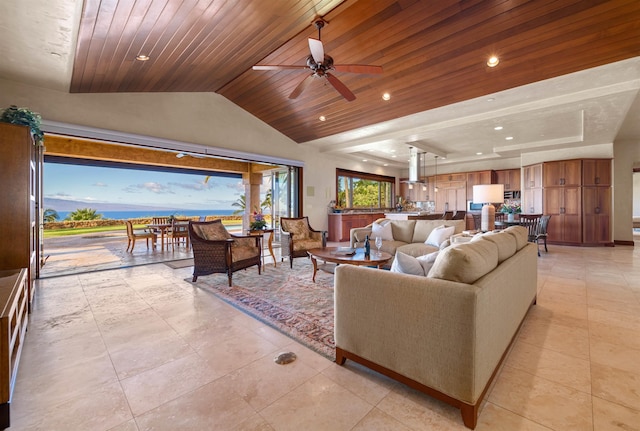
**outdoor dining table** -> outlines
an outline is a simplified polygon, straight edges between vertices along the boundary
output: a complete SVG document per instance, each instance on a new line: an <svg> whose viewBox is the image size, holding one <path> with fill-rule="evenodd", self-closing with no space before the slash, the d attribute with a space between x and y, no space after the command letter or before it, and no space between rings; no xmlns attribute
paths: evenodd
<svg viewBox="0 0 640 431"><path fill-rule="evenodd" d="M164 251L165 245L165 234L173 225L178 226L184 226L185 230L188 225L188 221L177 221L173 224L169 223L155 223L147 224L147 227L155 231L160 231L161 241L161 250ZM187 247L189 244L189 239L187 235L186 243L187 241Z"/></svg>

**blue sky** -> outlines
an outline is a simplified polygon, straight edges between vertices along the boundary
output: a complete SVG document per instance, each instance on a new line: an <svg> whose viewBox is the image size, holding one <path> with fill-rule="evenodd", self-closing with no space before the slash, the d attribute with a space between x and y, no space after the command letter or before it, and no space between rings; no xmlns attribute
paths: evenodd
<svg viewBox="0 0 640 431"><path fill-rule="evenodd" d="M44 198L50 198L95 203L129 204L166 207L174 207L179 206L184 209L237 209L231 206L245 191L240 178L211 177L205 184L205 175L197 175L161 172L73 165L54 163L44 163Z"/></svg>

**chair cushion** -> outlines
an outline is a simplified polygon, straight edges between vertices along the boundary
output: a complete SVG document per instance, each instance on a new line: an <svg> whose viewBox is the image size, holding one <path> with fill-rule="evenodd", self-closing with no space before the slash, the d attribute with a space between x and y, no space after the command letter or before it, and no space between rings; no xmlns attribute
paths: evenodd
<svg viewBox="0 0 640 431"><path fill-rule="evenodd" d="M247 259L254 258L260 255L260 251L257 247L253 246L252 247L246 246L238 245L234 242L232 245L232 262L235 262Z"/></svg>
<svg viewBox="0 0 640 431"><path fill-rule="evenodd" d="M428 275L430 277L471 284L494 269L498 264L498 252L497 247L494 242L483 240L453 245L441 251L438 255Z"/></svg>
<svg viewBox="0 0 640 431"><path fill-rule="evenodd" d="M232 237L221 222L215 222L217 223L205 224L193 224L193 230L198 236L207 240L225 240Z"/></svg>
<svg viewBox="0 0 640 431"><path fill-rule="evenodd" d="M381 237L383 241L393 241L394 239L393 235L391 222L387 220L380 221L380 223L376 222L372 224L372 231L371 238Z"/></svg>
<svg viewBox="0 0 640 431"><path fill-rule="evenodd" d="M314 248L322 248L322 240L319 240L307 238L300 240L294 240L293 245L293 251L301 251L308 250Z"/></svg>
<svg viewBox="0 0 640 431"><path fill-rule="evenodd" d="M292 234L295 241L309 238L309 229L308 224L306 218L301 220L290 220L286 221L286 226L284 226L286 231Z"/></svg>

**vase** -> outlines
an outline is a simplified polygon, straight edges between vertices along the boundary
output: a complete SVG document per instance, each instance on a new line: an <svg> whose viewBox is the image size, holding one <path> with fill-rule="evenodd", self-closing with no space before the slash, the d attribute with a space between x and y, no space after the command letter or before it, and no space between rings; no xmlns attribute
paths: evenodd
<svg viewBox="0 0 640 431"><path fill-rule="evenodd" d="M514 222L515 220L515 214L511 213L508 213L507 216L507 222Z"/></svg>

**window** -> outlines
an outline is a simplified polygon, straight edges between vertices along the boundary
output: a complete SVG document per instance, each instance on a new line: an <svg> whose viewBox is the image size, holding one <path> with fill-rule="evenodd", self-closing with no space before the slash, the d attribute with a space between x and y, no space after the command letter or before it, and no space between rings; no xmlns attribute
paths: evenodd
<svg viewBox="0 0 640 431"><path fill-rule="evenodd" d="M395 182L395 177L390 177L366 173L338 169L336 170L337 190L337 197L336 206L344 208L392 208Z"/></svg>

